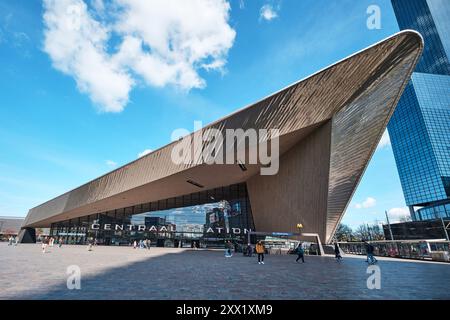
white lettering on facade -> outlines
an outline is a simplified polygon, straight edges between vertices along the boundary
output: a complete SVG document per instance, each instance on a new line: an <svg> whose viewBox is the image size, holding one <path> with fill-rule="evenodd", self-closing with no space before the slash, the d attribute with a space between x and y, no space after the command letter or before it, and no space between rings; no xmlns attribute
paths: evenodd
<svg viewBox="0 0 450 320"><path fill-rule="evenodd" d="M165 226L160 226L159 229L153 225L148 227L145 225L134 225L128 224L126 227L129 231L135 230L139 231L162 232L174 232L176 231L173 225ZM218 234L224 233L231 234L229 233L238 234L248 234L252 229L230 228L219 227L211 228L213 227L203 228L203 233L220 233ZM113 230L120 231L124 230L125 226L123 224L104 224L102 225L95 223L91 225L91 230L97 230L102 229L108 231Z"/></svg>

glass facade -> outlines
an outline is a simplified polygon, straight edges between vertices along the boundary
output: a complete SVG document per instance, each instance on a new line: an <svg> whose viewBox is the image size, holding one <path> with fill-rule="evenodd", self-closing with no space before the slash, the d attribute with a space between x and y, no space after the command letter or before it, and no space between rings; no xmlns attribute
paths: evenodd
<svg viewBox="0 0 450 320"><path fill-rule="evenodd" d="M450 64L449 59L450 53L445 49L449 47L450 40L447 31L450 24L450 12L448 0L443 1L439 0L391 0L400 30L409 29L418 30L424 38L425 46L422 56L416 67L415 72L446 75L450 75ZM430 8L434 9L431 12Z"/></svg>
<svg viewBox="0 0 450 320"><path fill-rule="evenodd" d="M410 207L413 220L435 219L438 215L447 216L446 203L450 203L450 64L449 60L450 38L448 31L450 27L450 2L439 0L391 0L400 29L414 29L420 32L424 38L425 45L423 54L408 85L403 94L388 126L389 133L406 203ZM414 213L414 207L424 207Z"/></svg>
<svg viewBox="0 0 450 320"><path fill-rule="evenodd" d="M414 220L418 221L425 220L430 220L444 218L450 218L450 203L446 203L448 204L441 204L425 207L418 210L414 213L416 217L415 218Z"/></svg>
<svg viewBox="0 0 450 320"><path fill-rule="evenodd" d="M182 247L195 245L199 247L222 247L227 240L237 244L247 242L248 231L255 230L246 186L244 183L190 194L182 196L109 211L52 224L51 231L52 236L70 244L84 244L90 242L108 245L128 245L141 240L150 240L152 245Z"/></svg>

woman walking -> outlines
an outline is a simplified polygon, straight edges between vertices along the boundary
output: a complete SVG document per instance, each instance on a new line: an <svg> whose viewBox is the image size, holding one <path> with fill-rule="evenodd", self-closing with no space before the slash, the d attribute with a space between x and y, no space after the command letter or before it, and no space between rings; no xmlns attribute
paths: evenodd
<svg viewBox="0 0 450 320"><path fill-rule="evenodd" d="M264 258L265 248L261 240L257 243L256 247L256 251L258 255L258 264L264 264Z"/></svg>

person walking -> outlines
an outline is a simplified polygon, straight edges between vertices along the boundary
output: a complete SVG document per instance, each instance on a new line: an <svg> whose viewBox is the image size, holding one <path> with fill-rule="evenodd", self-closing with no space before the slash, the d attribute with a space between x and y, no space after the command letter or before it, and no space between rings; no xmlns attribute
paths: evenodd
<svg viewBox="0 0 450 320"><path fill-rule="evenodd" d="M250 258L251 257L253 252L253 248L251 244L251 243L248 243L247 248L247 254Z"/></svg>
<svg viewBox="0 0 450 320"><path fill-rule="evenodd" d="M231 245L230 241L226 241L225 244L225 257L232 257L231 246Z"/></svg>
<svg viewBox="0 0 450 320"><path fill-rule="evenodd" d="M338 262L342 260L342 256L341 256L339 247L337 242L335 242L334 249L336 261L338 261Z"/></svg>
<svg viewBox="0 0 450 320"><path fill-rule="evenodd" d="M366 262L370 263L368 264L373 264L377 263L377 259L374 256L374 246L366 241L364 239L365 246L366 245L367 260Z"/></svg>
<svg viewBox="0 0 450 320"><path fill-rule="evenodd" d="M258 264L264 264L264 258L265 248L261 240L257 243L256 247L256 251L258 256Z"/></svg>
<svg viewBox="0 0 450 320"><path fill-rule="evenodd" d="M45 236L42 240L42 253L46 253L46 250L48 241L46 237Z"/></svg>
<svg viewBox="0 0 450 320"><path fill-rule="evenodd" d="M301 259L303 263L305 263L304 256L304 250L302 246L302 243L299 243L298 248L297 246L296 252L298 256L296 260L297 264L300 259Z"/></svg>
<svg viewBox="0 0 450 320"><path fill-rule="evenodd" d="M136 249L137 247L137 242L135 239L133 243L133 248Z"/></svg>

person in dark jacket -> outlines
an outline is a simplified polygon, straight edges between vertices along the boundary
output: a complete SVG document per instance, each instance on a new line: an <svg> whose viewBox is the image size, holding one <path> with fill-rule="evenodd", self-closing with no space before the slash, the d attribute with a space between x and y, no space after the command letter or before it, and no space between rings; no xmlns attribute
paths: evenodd
<svg viewBox="0 0 450 320"><path fill-rule="evenodd" d="M301 259L303 263L305 263L304 256L304 250L302 246L302 243L299 243L298 247L296 248L296 252L298 256L296 260L297 264L300 259Z"/></svg>
<svg viewBox="0 0 450 320"><path fill-rule="evenodd" d="M366 245L367 261L370 264L375 264L377 261L375 257L374 256L374 246L366 241L364 241L365 245Z"/></svg>
<svg viewBox="0 0 450 320"><path fill-rule="evenodd" d="M232 245L230 241L226 241L225 244L225 257L232 257Z"/></svg>
<svg viewBox="0 0 450 320"><path fill-rule="evenodd" d="M340 250L337 242L335 242L334 250L335 254L335 257L337 261L339 261L343 258L342 257L340 253Z"/></svg>
<svg viewBox="0 0 450 320"><path fill-rule="evenodd" d="M253 252L253 248L251 244L249 243L247 246L247 251L246 249L247 253L247 256L250 257L251 257Z"/></svg>

